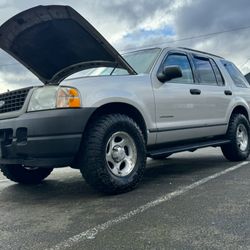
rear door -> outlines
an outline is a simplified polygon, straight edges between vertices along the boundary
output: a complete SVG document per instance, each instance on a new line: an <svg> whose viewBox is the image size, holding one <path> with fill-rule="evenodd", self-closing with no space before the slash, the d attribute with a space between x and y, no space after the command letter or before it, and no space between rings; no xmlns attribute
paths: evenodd
<svg viewBox="0 0 250 250"><path fill-rule="evenodd" d="M202 101L201 105L203 106L204 113L203 117L205 125L208 125L208 128L210 131L213 126L216 134L222 131L226 132L227 122L227 113L233 93L230 86L227 83L223 77L215 59L201 55L192 54L192 59L195 69L198 86L201 92Z"/></svg>

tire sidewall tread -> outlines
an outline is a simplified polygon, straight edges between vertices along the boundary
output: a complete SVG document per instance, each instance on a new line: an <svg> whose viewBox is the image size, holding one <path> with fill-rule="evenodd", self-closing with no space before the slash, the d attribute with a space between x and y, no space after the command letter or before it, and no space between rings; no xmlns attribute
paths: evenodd
<svg viewBox="0 0 250 250"><path fill-rule="evenodd" d="M1 171L6 178L12 181L22 184L30 185L35 184L41 183L46 177L48 177L53 170L53 168L39 168L32 170L25 169L22 165L1 165Z"/></svg>
<svg viewBox="0 0 250 250"><path fill-rule="evenodd" d="M228 144L221 146L221 149L225 158L231 161L241 161L247 159L249 155L250 151L249 138L250 140L250 127L249 122L246 117L242 114L233 114L230 119L230 120L227 133L227 137L231 142ZM248 135L248 145L246 150L245 151L241 151L238 146L237 143L236 134L239 124L243 124L245 127L247 131Z"/></svg>
<svg viewBox="0 0 250 250"><path fill-rule="evenodd" d="M79 167L82 174L86 181L93 187L99 191L110 194L116 194L126 192L135 188L142 178L146 163L146 149L143 135L138 125L128 116L119 113L117 114L108 114L100 117L89 125L84 133L83 140L78 161ZM137 149L137 162L132 172L127 176L123 177L119 177L112 174L107 165L105 155L106 146L109 139L113 133L118 131L122 131L128 133L133 139Z"/></svg>

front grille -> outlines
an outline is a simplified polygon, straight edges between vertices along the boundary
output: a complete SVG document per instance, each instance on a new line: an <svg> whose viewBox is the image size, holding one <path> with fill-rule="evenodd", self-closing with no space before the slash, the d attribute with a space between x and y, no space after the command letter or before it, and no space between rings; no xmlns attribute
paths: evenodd
<svg viewBox="0 0 250 250"><path fill-rule="evenodd" d="M31 88L24 88L18 90L6 92L7 93L0 94L0 113L4 113L16 111L21 109L22 108L28 93Z"/></svg>

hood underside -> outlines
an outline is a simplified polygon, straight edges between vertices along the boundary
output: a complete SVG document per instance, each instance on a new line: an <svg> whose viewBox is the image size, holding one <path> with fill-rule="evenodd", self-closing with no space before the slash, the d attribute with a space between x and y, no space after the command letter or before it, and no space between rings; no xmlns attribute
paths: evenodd
<svg viewBox="0 0 250 250"><path fill-rule="evenodd" d="M36 75L44 84L54 83L58 83L71 74L86 69L98 67L116 67L125 69L131 74L137 74L117 51L107 42L103 36L76 11L68 6L38 6L20 13L10 19L0 27L0 47L20 62Z"/></svg>

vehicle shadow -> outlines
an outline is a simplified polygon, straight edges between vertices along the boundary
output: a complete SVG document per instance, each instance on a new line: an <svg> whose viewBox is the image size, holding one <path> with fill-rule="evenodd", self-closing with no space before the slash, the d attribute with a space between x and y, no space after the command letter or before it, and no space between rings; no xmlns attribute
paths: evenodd
<svg viewBox="0 0 250 250"><path fill-rule="evenodd" d="M214 156L210 156L192 157L183 157L179 158L177 157L171 158L167 158L163 160L148 160L147 165L147 169L144 177L150 177L157 178L166 175L176 175L192 173L199 172L207 170L216 169L223 167L223 166L228 167L231 165L235 165L235 163L226 161L224 157L219 155Z"/></svg>
<svg viewBox="0 0 250 250"><path fill-rule="evenodd" d="M164 192L171 191L172 187L169 186L170 183L174 188L178 188L179 185L184 185L203 178L207 176L236 164L235 163L227 162L222 156L217 155L213 156L187 157L173 157L163 160L148 160L143 181L137 189L129 193L113 196L105 195L95 191L87 185L87 184L82 178L81 174L75 171L71 175L70 171L66 171L64 176L63 170L57 173L53 174L54 175L40 184L33 186L28 186L17 184L6 185L0 192L0 202L5 201L25 204L35 202L39 203L44 202L62 202L83 201L86 203L97 199L108 200L117 200L122 199L125 197L133 197L136 195L142 195L148 192L159 190L159 194L164 191Z"/></svg>

